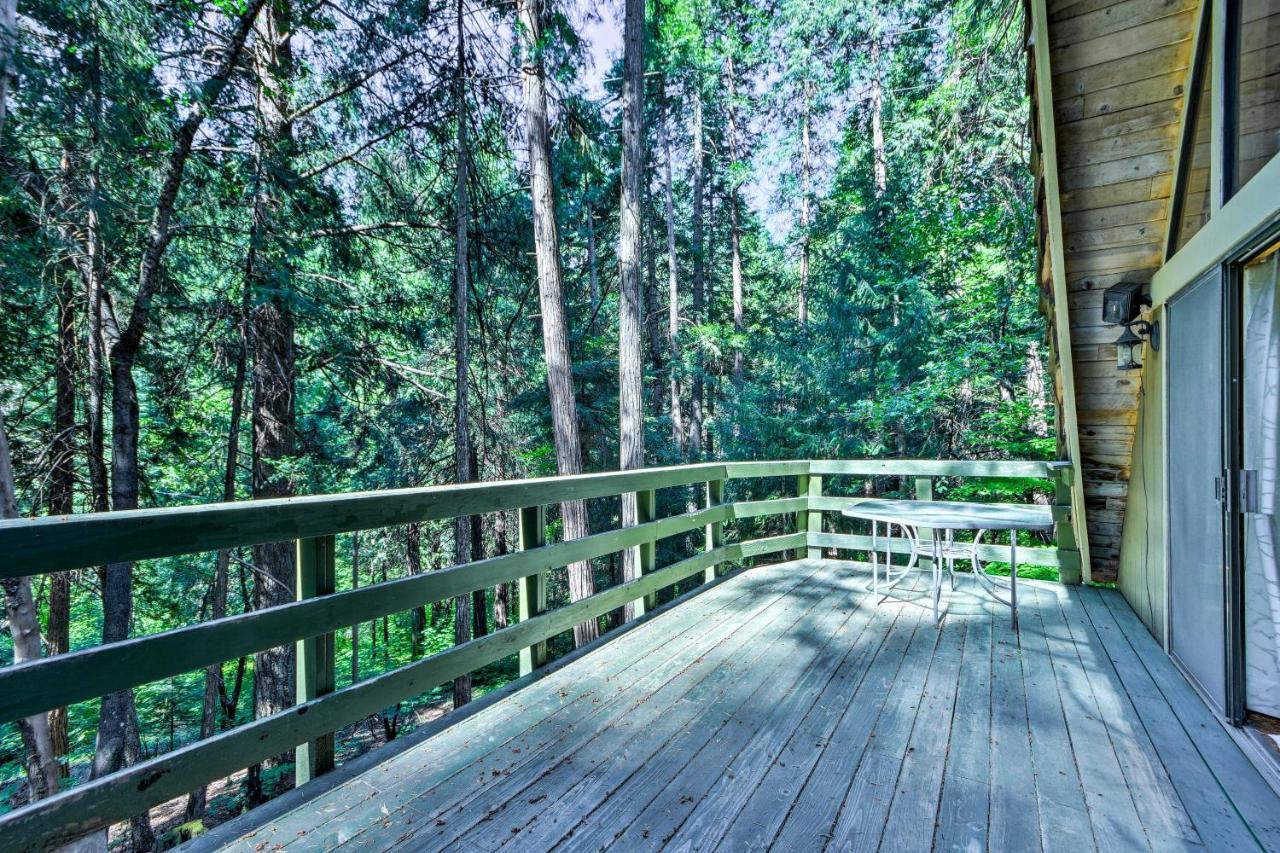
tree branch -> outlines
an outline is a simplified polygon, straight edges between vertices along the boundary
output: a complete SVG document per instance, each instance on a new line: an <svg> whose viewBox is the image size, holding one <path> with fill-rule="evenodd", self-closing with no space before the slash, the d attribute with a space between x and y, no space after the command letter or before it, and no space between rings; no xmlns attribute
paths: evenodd
<svg viewBox="0 0 1280 853"><path fill-rule="evenodd" d="M215 103L225 88L240 57L255 20L265 0L248 0L245 11L240 15L221 61L214 73L205 81L191 111L175 134L174 145L165 168L164 176L140 262L138 288L128 323L116 345L123 357L131 357L136 353L148 325L151 303L160 285L160 262L173 236L170 224L185 172L185 166L191 152L195 138L207 114L207 109Z"/></svg>

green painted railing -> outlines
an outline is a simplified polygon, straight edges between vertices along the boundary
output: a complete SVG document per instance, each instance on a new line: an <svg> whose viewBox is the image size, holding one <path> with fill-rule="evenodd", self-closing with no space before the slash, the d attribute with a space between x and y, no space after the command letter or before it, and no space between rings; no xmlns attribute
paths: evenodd
<svg viewBox="0 0 1280 853"><path fill-rule="evenodd" d="M1069 501L1071 466L1059 462L856 460L713 463L575 476L58 517L0 522L0 577L13 577L291 540L297 541L297 602L0 669L0 722L7 722L289 643L298 644L296 706L154 758L0 816L0 838L5 849L37 848L99 829L290 749L296 749L299 783L333 767L333 732L375 712L516 653L523 676L547 662L546 640L633 601L638 612L653 607L657 591L696 574L713 581L724 563L787 552L817 558L825 548L867 550L870 536L823 532L823 514L844 509L859 499L823 495L823 477L912 477L918 497L929 496L934 477L1050 478L1055 481L1056 548L1018 548L1020 564L1057 566L1064 582L1079 582L1080 568ZM335 691L334 631L506 582L519 583L519 620L515 625ZM335 593L335 534L505 510L520 511L520 552ZM553 544L545 543L545 507L566 501L610 497L635 492L640 509L639 524ZM553 610L546 607L546 572L597 557L638 548L640 577ZM725 503L726 481L766 477L795 478L796 497ZM723 527L728 521L794 514L794 532L726 544ZM656 490L694 486L702 488L704 508L656 519ZM656 542L702 528L704 551L668 566L656 566ZM1008 546L988 545L981 552L986 560L1008 560Z"/></svg>

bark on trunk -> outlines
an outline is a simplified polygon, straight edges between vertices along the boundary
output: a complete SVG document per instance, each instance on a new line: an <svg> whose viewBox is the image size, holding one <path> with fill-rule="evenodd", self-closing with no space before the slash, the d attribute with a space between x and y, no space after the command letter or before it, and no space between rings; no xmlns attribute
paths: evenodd
<svg viewBox="0 0 1280 853"><path fill-rule="evenodd" d="M138 436L139 414L137 390L133 374L133 355L118 343L111 349L112 403L111 505L114 511L131 510L138 507ZM133 694L130 689L102 697L98 736L91 778L98 778L135 763L141 756L141 745ZM104 645L126 640L131 632L133 563L113 563L103 569L101 581L103 608L102 641ZM130 823L130 843L141 849L149 849L155 844L148 814L134 816Z"/></svg>
<svg viewBox="0 0 1280 853"><path fill-rule="evenodd" d="M422 573L421 548L421 525L414 523L406 526L406 559L409 575L414 576ZM422 657L424 652L424 643L427 620L425 604L411 608L411 659L416 660Z"/></svg>
<svg viewBox="0 0 1280 853"><path fill-rule="evenodd" d="M704 194L705 164L703 142L703 109L700 83L695 82L693 93L692 140L692 254L692 323L699 324L705 323ZM689 435L690 455L695 459L701 459L703 448L703 434L704 360L700 344L697 351L691 396Z"/></svg>
<svg viewBox="0 0 1280 853"><path fill-rule="evenodd" d="M75 385L76 345L74 282L70 275L63 275L58 306L58 346L55 373L55 403L54 434L50 444L51 464L48 507L51 515L71 514L74 510L76 401ZM57 572L50 577L46 642L48 656L63 654L69 650L69 632L72 574L68 572ZM67 709L59 706L48 713L55 757L62 759L68 752ZM61 773L66 776L68 768L64 765Z"/></svg>
<svg viewBox="0 0 1280 853"><path fill-rule="evenodd" d="M673 182L672 173L672 158L667 116L665 112L659 127L660 138L664 159L663 184L668 284L667 339L669 386L669 406L673 444L677 460L683 460L685 429L682 408L682 385L680 375L679 326L679 293Z"/></svg>
<svg viewBox="0 0 1280 853"><path fill-rule="evenodd" d="M45 714L37 714L18 721L24 751L23 760L32 801L57 793L60 771L48 719ZM14 664L19 664L41 657L41 640L38 613L33 599L29 577L5 578L2 582L5 598L5 611L13 643ZM18 519L16 490L3 415L0 411L0 519Z"/></svg>
<svg viewBox="0 0 1280 853"><path fill-rule="evenodd" d="M110 365L113 393L111 492L113 510L136 509L138 489L137 441L139 427L137 393L132 369L149 325L152 302L161 285L163 257L173 236L170 225L185 174L185 165L210 106L217 100L237 66L246 41L264 0L248 0L230 35L225 50L178 129L161 173L161 186L143 246L136 291L127 325L117 336L105 358ZM132 691L123 691L102 698L97 748L92 769L94 779L114 771L138 759L140 746ZM103 619L103 643L127 639L131 618L132 563L107 565L102 572ZM132 819L130 844L146 850L155 844L147 814ZM100 325L105 325L108 314L101 294L91 295L90 311L99 310Z"/></svg>
<svg viewBox="0 0 1280 853"><path fill-rule="evenodd" d="M487 591L485 587L473 591L471 612L472 618L472 637L477 638L487 635L488 631L487 621L488 613ZM478 561L484 558L482 517L478 515L471 515L471 561ZM472 448L472 472L479 472L473 441Z"/></svg>
<svg viewBox="0 0 1280 853"><path fill-rule="evenodd" d="M520 0L519 7L523 45L523 94L527 124L535 248L538 272L543 339L558 473L563 476L582 473L582 457L564 303L560 245L551 172L551 149L548 125L545 75L541 54L543 23L542 0ZM566 541L588 535L586 507L581 500L562 503L562 524ZM594 593L591 563L584 561L568 566L570 599L576 601ZM598 638L598 625L594 619L574 627L575 644L579 647Z"/></svg>
<svg viewBox="0 0 1280 853"><path fill-rule="evenodd" d="M644 467L644 417L643 406L641 238L641 181L644 165L642 116L644 87L644 0L626 0L624 30L624 74L622 98L622 128L621 201L619 235L620 286L619 329L619 424L620 468L624 470ZM639 522L636 493L626 493L622 495L621 523L624 528ZM639 548L628 548L623 553L623 582L633 580L639 576ZM633 617L634 604L627 603L625 616L628 621Z"/></svg>
<svg viewBox="0 0 1280 853"><path fill-rule="evenodd" d="M14 74L13 57L15 53L17 30L16 10L17 6L16 0L0 0L0 131L2 131L7 115L7 96Z"/></svg>
<svg viewBox="0 0 1280 853"><path fill-rule="evenodd" d="M740 218L737 179L731 175L728 190L729 199L732 297L732 316L734 331L740 336L744 328L744 294L740 239ZM726 63L728 106L727 140L731 159L735 165L739 159L739 149L736 95L736 74L732 55ZM743 378L744 356L740 342L734 345L733 374L735 385L740 384Z"/></svg>
<svg viewBox="0 0 1280 853"><path fill-rule="evenodd" d="M357 622L351 626L351 644L352 648L351 669L351 681L353 685L360 681L360 635L362 623ZM359 531L353 531L351 535L351 572L352 590L358 589L360 584L359 541Z"/></svg>
<svg viewBox="0 0 1280 853"><path fill-rule="evenodd" d="M664 375L667 348L663 331L662 312L659 307L656 236L653 230L645 228L642 232L640 248L645 270L642 307L643 324L647 337L647 361L642 361L641 371L643 376L645 363L651 366L651 385L648 396L653 408L653 417L660 418L667 413L665 391L666 383ZM646 185L643 192L641 210L641 223L645 222L645 211L655 214L649 217L651 222L659 223L650 187Z"/></svg>
<svg viewBox="0 0 1280 853"><path fill-rule="evenodd" d="M243 395L247 369L247 344L243 311L237 321L238 346L233 378L223 477L222 500L228 502L235 501ZM205 671L200 733L201 740L211 737L217 729L219 712L226 692L223 683L222 662L206 666ZM230 549L217 551L214 575L210 592L210 619L217 620L226 616L229 580ZM186 806L186 822L203 818L207 805L207 786L202 786L190 794Z"/></svg>
<svg viewBox="0 0 1280 853"><path fill-rule="evenodd" d="M871 110L874 169L874 183L877 200L883 196L887 188L887 165L883 127L883 104L882 81L880 66L880 56L881 50L878 41L873 41L870 52L873 69L873 76L871 84Z"/></svg>
<svg viewBox="0 0 1280 853"><path fill-rule="evenodd" d="M470 442L469 407L469 260L468 237L469 209L468 184L469 154L467 138L467 118L465 76L465 36L462 0L456 0L456 70L454 82L454 105L456 113L455 225L455 270L454 293L455 335L455 398L454 443L455 480L459 483L471 482L474 475ZM461 645L471 639L471 595L464 594L455 597L454 618L454 645ZM470 516L458 516L454 523L454 556L456 565L471 561L472 520ZM456 709L472 700L472 684L469 672L454 679L453 704Z"/></svg>
<svg viewBox="0 0 1280 853"><path fill-rule="evenodd" d="M810 225L811 141L810 135L812 84L806 80L803 85L803 105L801 123L800 218L800 245L798 319L801 326L807 326L809 311Z"/></svg>
<svg viewBox="0 0 1280 853"><path fill-rule="evenodd" d="M584 190L584 215L586 222L587 256L590 302L594 314L595 309L601 298L598 270L597 246L595 228L595 213L594 206L590 199L589 190Z"/></svg>
<svg viewBox="0 0 1280 853"><path fill-rule="evenodd" d="M512 585L508 583L502 583L495 586L494 591L493 620L495 632L509 627L512 598ZM507 554L508 550L506 528L506 512L499 512L495 517L494 527L495 541L495 556L501 556Z"/></svg>
<svg viewBox="0 0 1280 853"><path fill-rule="evenodd" d="M291 296L291 272L285 242L290 220L286 181L292 170L293 131L288 117L291 111L289 94L294 78L290 0L271 0L259 17L253 54L258 124L257 156L250 243L246 266L246 284L251 291L250 340L252 355L253 499L291 497L296 491L285 462L295 454L295 376L294 317ZM295 694L295 647L291 644L255 654L254 679L255 717L267 717L293 705ZM295 598L295 547L287 541L254 546L254 608L259 609L286 604Z"/></svg>
<svg viewBox="0 0 1280 853"><path fill-rule="evenodd" d="M91 508L93 512L106 512L109 507L109 482L105 456L105 383L106 343L104 326L103 305L104 294L101 277L96 273L97 265L92 258L87 265L90 273L86 283L87 323L86 363L87 367L85 405L87 431L86 452L90 478ZM91 231L96 219L91 205L89 215ZM90 239L89 250L93 252L96 241Z"/></svg>

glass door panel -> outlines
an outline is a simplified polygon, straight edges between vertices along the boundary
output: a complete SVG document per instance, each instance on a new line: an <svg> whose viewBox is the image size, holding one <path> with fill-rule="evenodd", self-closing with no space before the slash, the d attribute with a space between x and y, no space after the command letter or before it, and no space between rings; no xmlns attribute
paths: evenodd
<svg viewBox="0 0 1280 853"><path fill-rule="evenodd" d="M1223 466L1223 295L1221 271L1216 270L1182 292L1167 308L1167 399L1169 511L1169 624L1171 652L1197 684L1211 704L1221 713L1226 705L1225 547L1222 504L1219 499Z"/></svg>
<svg viewBox="0 0 1280 853"><path fill-rule="evenodd" d="M1247 474L1244 501L1244 685L1246 709L1280 719L1280 286L1280 253L1273 249L1243 268L1243 461Z"/></svg>

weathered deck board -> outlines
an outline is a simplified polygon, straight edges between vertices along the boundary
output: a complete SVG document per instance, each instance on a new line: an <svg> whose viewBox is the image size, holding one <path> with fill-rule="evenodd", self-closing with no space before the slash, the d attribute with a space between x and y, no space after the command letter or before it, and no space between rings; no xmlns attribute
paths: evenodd
<svg viewBox="0 0 1280 853"><path fill-rule="evenodd" d="M892 627L867 676L844 704L831 709L832 719L824 722L816 733L804 728L800 737L792 739L784 753L760 779L745 806L734 815L727 830L718 834L718 827L708 826L706 833L686 835L685 843L689 849L700 849L719 836L719 850L762 849L773 840L788 817L799 794L816 771L820 778L831 777L829 762L845 761L847 769L854 767L876 718L887 699L913 643L933 642L925 628L925 608L899 606ZM827 786L832 799L824 829L834 821L848 783ZM859 749L828 749L833 744L852 744L863 743ZM842 780L852 774L847 771Z"/></svg>
<svg viewBox="0 0 1280 853"><path fill-rule="evenodd" d="M993 628L992 667L991 758L989 843L991 850L1041 850L1041 815L1035 792L1035 777L1031 748L1028 711L1022 672L1020 639L1027 642L1030 637L1020 638L1009 631L1006 625L996 624ZM1035 627L1028 627L1028 634L1033 633Z"/></svg>
<svg viewBox="0 0 1280 853"><path fill-rule="evenodd" d="M964 674L957 698L957 713L952 716L934 847L941 851L969 851L986 849L990 798L991 661L993 620L971 618L965 620L966 635L961 670Z"/></svg>
<svg viewBox="0 0 1280 853"><path fill-rule="evenodd" d="M1037 603L1024 616L1028 630L1022 637L1022 676L1027 705L1030 746L1041 828L1041 846L1048 853L1072 853L1095 845L1067 725L1067 716L1051 662L1042 602L1047 602L1053 591L1031 587L1027 597Z"/></svg>
<svg viewBox="0 0 1280 853"><path fill-rule="evenodd" d="M1011 633L1007 612L980 599L972 578L961 576L940 630L930 623L923 575L883 604L865 591L866 569L850 563L804 560L750 570L670 610L482 711L259 827L251 815L192 844L246 850L350 848L376 850L824 849L907 850L1280 850L1280 802L1113 591L1026 583L1021 636Z"/></svg>
<svg viewBox="0 0 1280 853"><path fill-rule="evenodd" d="M1075 642L1063 611L1063 605L1070 606L1073 599L1067 595L1065 602L1054 595L1037 592L1038 609L1045 622L1045 637L1064 710L1078 774L1094 783L1084 785L1085 801L1098 850L1132 851L1150 849L1131 793L1128 788L1108 730L1107 724L1091 685L1087 665L1097 663L1088 644Z"/></svg>

